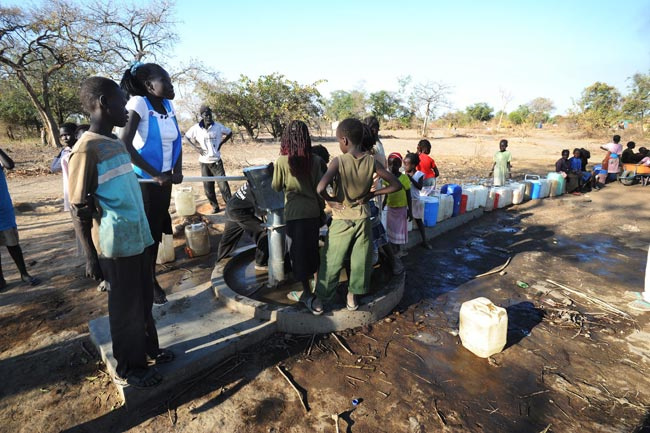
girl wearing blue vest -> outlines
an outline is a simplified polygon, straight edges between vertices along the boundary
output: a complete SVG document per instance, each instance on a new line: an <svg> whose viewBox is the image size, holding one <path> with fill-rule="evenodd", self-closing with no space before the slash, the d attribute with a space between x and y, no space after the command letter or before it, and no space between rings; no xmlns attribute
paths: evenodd
<svg viewBox="0 0 650 433"><path fill-rule="evenodd" d="M165 294L155 278L155 268L158 249L163 233L172 234L171 219L168 211L171 198L171 185L181 183L183 178L182 169L181 135L171 100L175 97L174 89L169 75L161 66L151 63L136 62L124 72L120 85L130 98L127 103L128 119L126 126L121 130L120 136L131 156L134 170L139 178L155 179L155 183L140 183L145 211L154 241L150 255L154 278L154 304L163 304L167 302Z"/></svg>

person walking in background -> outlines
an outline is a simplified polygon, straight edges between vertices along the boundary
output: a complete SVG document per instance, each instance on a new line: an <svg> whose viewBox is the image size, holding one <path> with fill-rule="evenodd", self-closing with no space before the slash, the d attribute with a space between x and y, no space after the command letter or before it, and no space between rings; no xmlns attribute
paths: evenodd
<svg viewBox="0 0 650 433"><path fill-rule="evenodd" d="M499 151L495 153L493 165L489 175L493 177L493 182L494 186L503 186L506 182L506 178L512 178L511 169L511 155L509 151L507 151L508 143L507 139L502 139L499 143Z"/></svg>
<svg viewBox="0 0 650 433"><path fill-rule="evenodd" d="M186 132L185 137L190 144L200 152L199 162L201 167L201 175L206 177L211 176L224 176L226 175L221 155L221 147L232 138L232 131L228 128L220 123L213 120L213 114L210 107L206 105L202 105L198 111L202 119L199 123L194 125ZM203 182L205 194L212 207L212 212L216 214L221 211L216 195L214 181ZM231 197L231 192L227 181L219 181L218 184L224 203L227 203Z"/></svg>
<svg viewBox="0 0 650 433"><path fill-rule="evenodd" d="M154 304L163 304L167 302L166 296L155 277L155 270L157 254L163 233L172 234L171 219L169 212L172 184L182 183L182 139L171 100L175 97L174 89L169 74L158 64L136 62L124 72L120 86L130 97L126 105L129 115L128 121L120 133L120 138L124 143L132 159L134 171L139 178L149 179L153 178L154 183L140 183L144 206L154 243L151 247L150 259L154 286Z"/></svg>
<svg viewBox="0 0 650 433"><path fill-rule="evenodd" d="M20 273L21 280L33 286L40 284L40 280L30 275L27 270L21 248L19 244L19 239L13 204L9 192L4 170L14 168L14 161L0 148L0 245L6 246L10 255L15 263ZM7 285L3 275L1 264L0 265L0 291L5 289Z"/></svg>

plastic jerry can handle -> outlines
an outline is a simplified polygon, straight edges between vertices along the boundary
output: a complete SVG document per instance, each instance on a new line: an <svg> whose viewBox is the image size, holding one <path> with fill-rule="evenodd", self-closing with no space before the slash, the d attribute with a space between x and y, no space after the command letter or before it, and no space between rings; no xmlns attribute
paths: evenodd
<svg viewBox="0 0 650 433"><path fill-rule="evenodd" d="M540 176L539 175L527 174L526 174L524 178L524 180L540 180Z"/></svg>

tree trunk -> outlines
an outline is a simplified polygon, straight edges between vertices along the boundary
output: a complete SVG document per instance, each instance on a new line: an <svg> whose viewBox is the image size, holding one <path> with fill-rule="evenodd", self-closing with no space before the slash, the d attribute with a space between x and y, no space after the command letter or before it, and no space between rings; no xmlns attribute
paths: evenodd
<svg viewBox="0 0 650 433"><path fill-rule="evenodd" d="M422 132L422 136L425 137L427 136L427 130L430 113L430 105L431 104L427 103L426 109L424 122Z"/></svg>
<svg viewBox="0 0 650 433"><path fill-rule="evenodd" d="M58 134L56 133L57 125L51 112L51 109L40 101L34 89L27 79L23 74L19 73L18 72L17 77L21 82L25 88L32 103L37 110L42 121L43 127L41 134L42 144L44 145L49 144L56 147L61 147L59 140ZM48 89L44 89L44 94L46 95Z"/></svg>

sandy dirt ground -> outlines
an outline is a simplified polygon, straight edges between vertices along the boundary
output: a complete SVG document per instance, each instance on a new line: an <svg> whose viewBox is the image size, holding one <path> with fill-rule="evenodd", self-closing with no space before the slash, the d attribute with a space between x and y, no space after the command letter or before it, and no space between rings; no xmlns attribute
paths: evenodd
<svg viewBox="0 0 650 433"><path fill-rule="evenodd" d="M407 284L404 300L387 319L374 325L340 334L355 355L348 355L331 336L279 335L230 359L173 394L134 411L123 408L88 337L87 321L106 314L106 295L96 291L94 282L82 278L83 262L77 254L71 222L62 209L60 176L47 174L52 150L5 142L2 146L18 165L7 181L16 207L22 247L31 273L45 281L33 289L22 284L6 250L0 251L8 289L0 293L0 432L336 432L332 414L339 414L342 432L635 432L650 431L650 383L646 375L650 353L649 315L627 308L642 287L650 233L648 188L613 184L599 192L535 201L495 212L432 241L433 250L412 249L406 258ZM500 136L466 131L437 131L432 135L433 153L445 183L485 178ZM463 348L457 335L460 303L482 295L509 310L508 344L504 351L488 359L478 358ZM602 157L597 147L607 140L576 139L555 131L535 131L524 137L509 137L515 175L549 172L562 148L587 147L598 162ZM219 217L211 229L212 254L191 260L183 253L184 239L176 239L177 261L159 268L161 285L169 292L182 291L210 277L222 222ZM228 144L224 152L228 173L275 159L279 145L271 142ZM419 138L415 131L385 131L383 141L388 151L414 150ZM305 413L296 396L275 369L281 363L306 392L309 412ZM547 282L552 280L608 303L630 315L620 316ZM191 149L186 147L185 174L198 174L198 165ZM504 274L474 277L502 264L513 257ZM339 153L334 139L320 139L334 156ZM527 282L529 288L518 287L517 281Z"/></svg>

